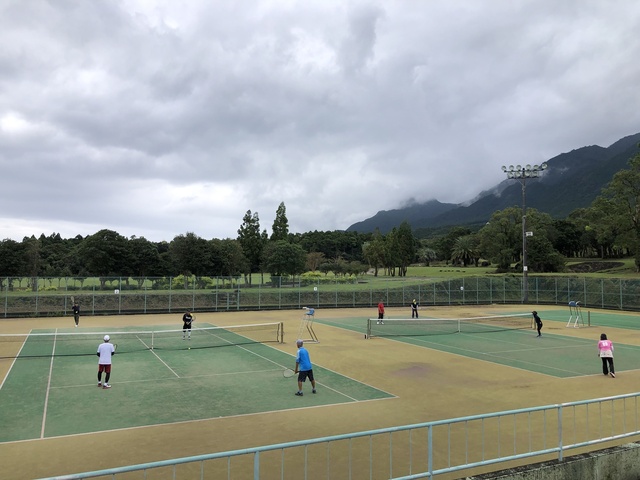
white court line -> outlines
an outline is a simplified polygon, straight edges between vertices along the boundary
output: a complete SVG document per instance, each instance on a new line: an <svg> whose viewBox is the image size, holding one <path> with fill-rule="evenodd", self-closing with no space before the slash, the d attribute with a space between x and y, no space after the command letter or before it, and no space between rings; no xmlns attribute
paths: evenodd
<svg viewBox="0 0 640 480"><path fill-rule="evenodd" d="M45 438L44 436L47 414L49 396L51 388L51 382L55 352L56 344L57 340L57 336L54 336L54 341L50 363L47 385L45 397L44 407L41 428L40 439ZM57 335L57 328L55 332Z"/></svg>
<svg viewBox="0 0 640 480"><path fill-rule="evenodd" d="M156 354L154 350L147 345L139 336L137 336L138 340L159 360L162 364L178 378L180 378L180 376L163 360Z"/></svg>
<svg viewBox="0 0 640 480"><path fill-rule="evenodd" d="M242 345L236 344L213 333L207 332L206 333L223 341L230 345L241 349L257 357L277 366L282 369L286 368L285 366L273 360L248 349ZM347 378L352 381L362 384L395 398L397 396L373 386L354 379L345 375L323 367L325 370L340 376ZM357 402L364 400L359 400L350 396L345 393L332 388L316 379L316 383L326 389L334 392L352 401ZM259 344L273 349L281 353L283 352L270 346L258 342ZM237 335L243 336L237 333L235 334Z"/></svg>
<svg viewBox="0 0 640 480"><path fill-rule="evenodd" d="M213 334L212 335L222 340L255 356L275 365L276 365L282 369L286 367L277 362L257 353L252 351L241 345L234 344L224 339L217 335ZM358 400L344 393L334 389L316 380L317 384L322 386L327 389L332 391L349 399L357 402Z"/></svg>
<svg viewBox="0 0 640 480"><path fill-rule="evenodd" d="M428 345L436 345L441 348L430 347L450 354L462 356L476 360L490 362L495 364L495 361L480 359L482 358L471 357L462 353L456 353L455 351L462 352L467 352L488 357L492 357L502 359L509 362L509 365L500 364L507 367L513 368L529 372L558 378L557 376L535 371L528 369L512 365L511 363L521 363L547 369L554 371L568 373L574 376L585 376L584 373L529 361L521 360L515 360L510 357L503 356L496 354L448 345L444 345L436 342L423 340L422 338L412 337L394 337L401 338L411 339L411 341L404 341L401 343L417 344L412 342L417 342ZM503 341L503 343L512 343L518 345L525 345L517 342L508 342ZM387 340L394 340L390 337L383 337ZM474 335L472 334L461 334L464 335ZM583 347L587 345L579 345ZM533 341L539 341L537 339ZM449 349L455 350L450 351Z"/></svg>
<svg viewBox="0 0 640 480"><path fill-rule="evenodd" d="M98 433L118 432L125 431L155 428L159 426L166 426L186 424L207 421L214 421L220 419L238 418L262 415L267 415L273 413L280 413L286 410L268 410L270 411L265 411L239 414L198 419L183 420L179 421L148 425L143 425L105 430L94 432L84 432L65 435L59 435L47 437L47 440L62 438L78 437L94 435ZM294 407L287 410L306 410L330 407L337 405L341 405L341 403L334 403L330 404ZM23 439L25 440L5 441L0 441L0 445L31 442L35 439ZM388 398L364 400L358 402L365 402L390 400L398 397L394 396Z"/></svg>
<svg viewBox="0 0 640 480"><path fill-rule="evenodd" d="M284 366L274 361L248 349L240 345L233 345L244 350L254 355L278 366L282 368L286 368ZM332 388L325 384L317 380L316 379L316 383L323 386L325 388L356 402L361 401L350 396L342 392ZM336 372L325 368L325 370L329 371L337 375L339 375L358 383L363 384L363 383L352 378ZM388 395L393 395L370 385L364 384L370 387L382 392ZM227 342L231 344L233 342Z"/></svg>
<svg viewBox="0 0 640 480"><path fill-rule="evenodd" d="M16 364L17 360L20 356L25 346L27 340L31 332L33 332L32 328L29 333L25 334L25 338L18 352L14 357L10 367L9 368L5 376L0 384L0 391L3 387L5 382L8 378L14 365Z"/></svg>
<svg viewBox="0 0 640 480"><path fill-rule="evenodd" d="M453 355L461 356L468 359L491 363L495 365L496 361L474 357L459 352L468 352L489 357L500 358L513 361L510 357L503 357L489 353L480 351L476 351L464 348L446 345L433 341L424 340L422 336L402 336L397 336L379 337L366 341L395 341L403 344L429 348ZM517 362L529 364L571 374L573 377L559 377L562 378L572 378L585 375L582 373L564 369L522 361ZM320 323L349 332L359 334L363 333L323 319ZM540 372L534 372L533 370L511 365L499 364L503 366L537 374L548 376L554 378L559 378L558 376ZM530 346L530 343L524 343L509 341L502 341L505 343ZM516 331L529 336L528 329L514 329L511 331ZM456 335L464 335L472 337L478 334L452 333L445 336ZM496 343L502 340L495 339ZM586 343L578 346L584 347Z"/></svg>

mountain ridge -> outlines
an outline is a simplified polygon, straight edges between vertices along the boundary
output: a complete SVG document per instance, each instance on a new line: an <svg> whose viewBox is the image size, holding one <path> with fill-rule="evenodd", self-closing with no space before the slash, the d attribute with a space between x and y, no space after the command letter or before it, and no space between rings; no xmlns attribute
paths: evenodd
<svg viewBox="0 0 640 480"><path fill-rule="evenodd" d="M640 133L623 137L607 147L595 145L585 146L555 156L546 161L548 168L540 178L529 180L526 184L526 206L549 214L555 218L564 218L577 208L587 208L600 193L603 187L610 182L615 173L628 167L628 160L639 152ZM442 203L435 199L420 203L414 203L402 208L378 211L374 216L349 226L346 230L364 233L372 232L377 229L384 234L399 226L403 221L407 221L414 231L420 229L430 229L460 225L480 225L486 223L495 211L514 206L522 206L522 186L520 182L506 179L493 187L482 192L470 201L457 204Z"/></svg>

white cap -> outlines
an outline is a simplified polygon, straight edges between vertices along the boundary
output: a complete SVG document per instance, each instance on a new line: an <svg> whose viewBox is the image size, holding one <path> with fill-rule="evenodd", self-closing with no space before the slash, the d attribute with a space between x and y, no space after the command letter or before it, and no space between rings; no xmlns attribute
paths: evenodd
<svg viewBox="0 0 640 480"><path fill-rule="evenodd" d="M107 342L111 339L110 338L109 335L105 335L104 337L104 341Z"/></svg>

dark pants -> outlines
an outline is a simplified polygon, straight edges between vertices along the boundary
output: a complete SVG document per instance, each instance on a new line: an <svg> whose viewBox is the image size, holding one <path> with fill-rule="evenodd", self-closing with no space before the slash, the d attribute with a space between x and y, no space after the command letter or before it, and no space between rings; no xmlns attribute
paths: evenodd
<svg viewBox="0 0 640 480"><path fill-rule="evenodd" d="M602 360L603 374L606 375L610 372L615 374L614 366L614 362L612 357L602 357L601 360Z"/></svg>

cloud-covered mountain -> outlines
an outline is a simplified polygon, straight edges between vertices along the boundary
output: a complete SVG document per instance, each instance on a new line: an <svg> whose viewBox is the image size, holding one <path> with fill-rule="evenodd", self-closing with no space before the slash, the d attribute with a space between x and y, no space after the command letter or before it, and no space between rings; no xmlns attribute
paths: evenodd
<svg viewBox="0 0 640 480"><path fill-rule="evenodd" d="M540 178L528 179L526 183L526 206L547 213L556 218L564 218L575 209L588 207L617 172L628 167L628 160L639 152L640 132L623 138L606 148L595 145L582 147L556 156L546 161L548 167ZM461 204L450 204L442 203L434 199L420 204L413 203L401 209L380 211L372 217L350 226L347 231L372 232L377 228L385 234L407 220L414 230L436 228L457 225L479 225L487 222L495 211L514 206L522 206L522 182L511 179L505 179L493 188L483 192L472 200ZM473 178L469 178L469 182L473 182Z"/></svg>

